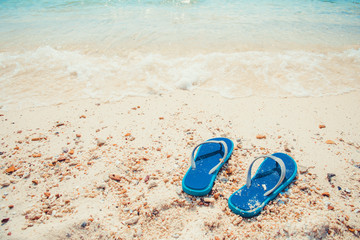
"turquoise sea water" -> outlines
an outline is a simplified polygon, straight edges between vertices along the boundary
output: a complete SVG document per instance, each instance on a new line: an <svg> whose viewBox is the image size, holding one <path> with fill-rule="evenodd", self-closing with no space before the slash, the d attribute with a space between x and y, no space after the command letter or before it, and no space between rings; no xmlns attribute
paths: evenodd
<svg viewBox="0 0 360 240"><path fill-rule="evenodd" d="M0 0L0 106L27 107L90 98L106 101L117 100L129 95L147 96L181 89L185 90L202 89L216 92L226 97L245 97L253 95L276 97L307 97L340 94L360 88L360 1L329 1L309 0L249 1L163 0L133 1L67 0L39 1Z"/></svg>

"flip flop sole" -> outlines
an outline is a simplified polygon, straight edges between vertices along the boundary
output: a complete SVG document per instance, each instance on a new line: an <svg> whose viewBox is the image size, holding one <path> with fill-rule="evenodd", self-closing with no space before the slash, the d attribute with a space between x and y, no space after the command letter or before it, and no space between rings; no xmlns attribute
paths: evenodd
<svg viewBox="0 0 360 240"><path fill-rule="evenodd" d="M223 157L224 152L220 144L213 143L205 144L200 146L197 153L195 157L196 167L195 169L189 168L182 181L182 185L183 191L190 195L199 196L203 196L208 194L211 190L218 173L223 165L227 162L231 155L234 147L233 143L230 139L226 138L213 138L206 141L222 141L226 143L228 149L228 153L223 162L216 170L213 174L209 174L210 170L219 163L219 159Z"/></svg>
<svg viewBox="0 0 360 240"><path fill-rule="evenodd" d="M264 197L264 193L268 190L274 187L280 178L280 169L277 163L273 160L269 158L266 158L259 167L251 181L252 182L249 189L245 185L231 195L228 200L229 208L235 213L244 217L252 217L258 215L267 204L272 200L293 181L297 174L297 165L293 158L286 154L282 153L274 153L273 156L283 159L286 169L285 178L279 187L274 190L270 195Z"/></svg>

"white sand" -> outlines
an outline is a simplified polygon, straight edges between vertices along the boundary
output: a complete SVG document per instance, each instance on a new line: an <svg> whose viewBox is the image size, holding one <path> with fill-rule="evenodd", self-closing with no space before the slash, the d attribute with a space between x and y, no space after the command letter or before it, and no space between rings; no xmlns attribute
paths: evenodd
<svg viewBox="0 0 360 240"><path fill-rule="evenodd" d="M299 98L277 99L253 97L230 100L208 92L195 92L180 91L163 96L129 97L120 102L99 104L95 101L72 102L68 104L15 111L2 111L0 118L1 141L0 172L0 218L9 220L0 227L0 239L166 239L241 239L247 237L254 239L279 238L307 239L312 238L347 239L360 235L360 168L355 166L360 164L360 92L319 98ZM265 153L286 152L297 161L301 169L309 168L307 173L299 174L299 178L286 194L278 197L258 217L244 219L232 213L227 205L227 198L245 183L245 172L249 163L254 157ZM189 167L189 155L196 144L215 136L224 136L232 139L237 146L228 164L223 167L209 197L220 196L212 203L204 205L201 197L191 197L181 191L181 179ZM121 176L120 182L109 179L110 173ZM97 138L105 141L105 145L97 147ZM327 177L328 173L335 174L330 185ZM13 165L17 171L10 173L5 171ZM267 139L256 139L259 134L265 135ZM65 161L57 161L62 153ZM326 140L332 140L335 144L327 144ZM74 154L63 153L74 149ZM318 128L322 123L326 128ZM32 157L39 153L41 157ZM32 180L38 180L37 186ZM323 195L327 191L330 197ZM43 193L50 193L49 198Z"/></svg>

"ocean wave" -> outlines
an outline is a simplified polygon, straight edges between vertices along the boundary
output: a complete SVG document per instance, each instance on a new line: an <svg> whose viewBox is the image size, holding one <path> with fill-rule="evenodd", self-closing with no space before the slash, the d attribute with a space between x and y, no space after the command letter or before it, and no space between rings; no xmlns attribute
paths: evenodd
<svg viewBox="0 0 360 240"><path fill-rule="evenodd" d="M270 97L316 97L341 94L358 89L360 85L360 49L349 49L345 51L327 53L304 51L250 51L226 53L222 52L214 52L206 54L197 54L185 56L174 56L155 53L144 53L134 51L126 55L101 55L87 54L76 51L61 50L46 46L32 51L20 52L0 52L0 101L3 106L11 105L20 108L61 103L77 100L91 98L103 101L116 101L127 96L145 96L170 92L178 89L191 91L197 89L213 91L230 98L244 97L252 95Z"/></svg>

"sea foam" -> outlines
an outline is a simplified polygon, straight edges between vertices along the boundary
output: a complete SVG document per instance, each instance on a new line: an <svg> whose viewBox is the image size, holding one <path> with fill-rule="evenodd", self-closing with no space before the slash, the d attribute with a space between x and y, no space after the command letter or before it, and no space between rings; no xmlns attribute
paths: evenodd
<svg viewBox="0 0 360 240"><path fill-rule="evenodd" d="M60 103L77 100L91 98L103 101L116 101L129 95L145 96L170 92L178 89L190 91L198 89L217 92L223 96L231 98L244 97L252 95L270 97L315 97L340 94L359 89L360 85L360 49L350 49L345 51L321 53L302 51L248 51L227 53L223 52L216 52L183 56L175 56L149 52L145 53L135 51L125 55L88 54L75 51L60 50L47 46L32 51L18 52L0 52L0 101L2 105L11 105L22 108L27 107Z"/></svg>

